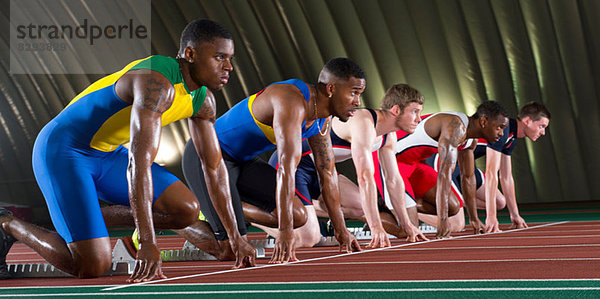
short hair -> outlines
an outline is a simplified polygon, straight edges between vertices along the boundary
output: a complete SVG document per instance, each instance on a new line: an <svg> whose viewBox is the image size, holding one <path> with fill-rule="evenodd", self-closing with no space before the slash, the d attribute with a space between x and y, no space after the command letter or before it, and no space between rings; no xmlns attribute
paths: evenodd
<svg viewBox="0 0 600 299"><path fill-rule="evenodd" d="M181 34L180 43L180 52L190 43L195 43L200 44L204 42L212 42L216 38L223 38L232 40L233 38L230 32L218 23L211 20L205 19L196 19L186 25Z"/></svg>
<svg viewBox="0 0 600 299"><path fill-rule="evenodd" d="M419 93L419 91L406 84L399 83L394 85L387 90L385 94L380 108L385 110L390 109L395 105L398 105L402 113L404 110L410 103L415 102L422 105L424 103L424 99L423 95Z"/></svg>
<svg viewBox="0 0 600 299"><path fill-rule="evenodd" d="M507 110L496 101L485 101L478 106L476 111L472 117L476 119L483 117L490 119L496 118L501 115L502 116L507 117L509 116Z"/></svg>
<svg viewBox="0 0 600 299"><path fill-rule="evenodd" d="M329 60L324 66L322 70L328 72L337 78L343 80L347 80L353 77L360 79L364 79L365 75L363 71L358 64L351 60L347 58L340 57ZM325 82L319 82L322 83L327 83Z"/></svg>
<svg viewBox="0 0 600 299"><path fill-rule="evenodd" d="M541 103L532 101L524 105L520 110L517 117L519 120L523 120L525 117L529 117L531 120L536 121L544 117L550 121L551 115L548 109Z"/></svg>

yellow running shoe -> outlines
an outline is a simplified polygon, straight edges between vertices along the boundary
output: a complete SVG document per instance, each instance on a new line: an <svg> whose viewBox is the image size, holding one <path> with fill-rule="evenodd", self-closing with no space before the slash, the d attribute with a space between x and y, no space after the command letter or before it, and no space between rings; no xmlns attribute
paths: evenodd
<svg viewBox="0 0 600 299"><path fill-rule="evenodd" d="M138 228L136 228L133 233L131 238L132 240L132 242L137 252L139 250L141 246L140 247L139 238L139 233L137 229Z"/></svg>
<svg viewBox="0 0 600 299"><path fill-rule="evenodd" d="M140 249L139 236L139 232L138 232L137 228L136 228L133 233L131 239L136 251ZM200 210L198 218L201 221L207 221L206 218Z"/></svg>

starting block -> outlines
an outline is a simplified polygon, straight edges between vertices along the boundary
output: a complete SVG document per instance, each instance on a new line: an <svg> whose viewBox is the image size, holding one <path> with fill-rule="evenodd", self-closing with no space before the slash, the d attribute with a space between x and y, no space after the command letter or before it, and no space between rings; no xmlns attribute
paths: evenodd
<svg viewBox="0 0 600 299"><path fill-rule="evenodd" d="M161 258L163 262L182 261L212 261L217 260L215 257L197 248L187 241L186 242L181 250L165 250L161 251ZM135 257L130 252L122 240L118 239L112 253L113 261L124 262L131 266L131 274L133 271L133 266L135 266Z"/></svg>
<svg viewBox="0 0 600 299"><path fill-rule="evenodd" d="M28 264L8 264L8 270L13 278L39 278L62 277L73 277L73 276L62 271L47 263L32 263ZM111 268L103 275L106 276L125 275L129 275L133 272L133 268L126 262L113 262Z"/></svg>
<svg viewBox="0 0 600 299"><path fill-rule="evenodd" d="M419 228L422 233L437 233L437 231L436 227L423 223L419 226Z"/></svg>
<svg viewBox="0 0 600 299"><path fill-rule="evenodd" d="M29 263L25 264L7 264L9 272L13 278L39 278L62 277L74 277L71 275L64 272L48 263ZM113 259L111 268L102 276L129 275L133 272L135 265L135 260L127 250L122 240L119 239L112 253Z"/></svg>
<svg viewBox="0 0 600 299"><path fill-rule="evenodd" d="M315 243L314 247L329 247L338 246L340 245L338 241L334 236L330 236L324 237L322 236L320 241L316 244Z"/></svg>
<svg viewBox="0 0 600 299"><path fill-rule="evenodd" d="M266 238L268 239L252 239L247 241L255 248L256 252L256 257L259 258L266 258L265 249L268 248L274 248L274 245L275 239L271 238Z"/></svg>
<svg viewBox="0 0 600 299"><path fill-rule="evenodd" d="M348 230L350 232L355 236L357 240L369 240L372 238L371 231L366 231L361 227L349 227ZM332 235L327 237L322 237L321 241L314 246L316 247L339 246L339 242ZM424 233L436 233L437 231L435 227L425 224L420 224L419 229ZM396 236L388 234L389 239L396 239Z"/></svg>
<svg viewBox="0 0 600 299"><path fill-rule="evenodd" d="M347 229L352 233L353 233L357 240L369 240L372 238L371 231L367 230L366 232L362 227L352 227ZM389 234L388 235L389 239L396 239L396 236Z"/></svg>
<svg viewBox="0 0 600 299"><path fill-rule="evenodd" d="M74 277L71 275L64 272L48 263L28 263L24 264L7 264L9 272L13 278L39 278L62 277ZM133 271L135 264L135 260L127 251L122 241L118 239L117 245L113 251L113 260L111 268L102 276L129 275L134 272ZM119 242L121 243L119 247Z"/></svg>
<svg viewBox="0 0 600 299"><path fill-rule="evenodd" d="M207 259L198 259L201 260L217 260L213 256L207 253L206 253L199 249L191 243L190 242L186 240L182 251L190 251L194 252L198 251L200 255L205 255ZM265 256L265 248L263 245L262 247L257 245L252 242L254 240L249 240L249 243L255 247L256 253L256 257L259 258L264 258ZM174 253L177 254L178 250L170 250ZM262 240L255 240L258 241L264 241ZM164 257L162 261L165 261ZM213 259L208 259L211 258Z"/></svg>

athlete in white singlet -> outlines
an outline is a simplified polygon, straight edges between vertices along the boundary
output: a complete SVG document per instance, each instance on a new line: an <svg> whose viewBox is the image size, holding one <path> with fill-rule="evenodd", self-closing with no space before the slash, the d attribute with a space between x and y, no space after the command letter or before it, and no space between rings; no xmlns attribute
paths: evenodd
<svg viewBox="0 0 600 299"><path fill-rule="evenodd" d="M422 214L433 214L438 216L435 222L438 238L449 237L451 231L463 230L464 224L464 217L460 216L461 203L456 196L452 196L452 173L458 159L461 169L469 169L461 177L465 199L472 225L476 233L483 232L483 224L477 217L477 210L475 204L475 186L473 150L477 143L468 140L475 138L484 138L489 142L495 142L502 136L503 130L508 123L507 113L497 102L487 101L480 105L474 115L469 117L459 112L443 112L428 116L419 125L412 135L403 134L397 131L396 156L397 164L406 187L406 191L412 199L422 199L419 209ZM439 153L440 170L437 174L431 167L421 161L437 152ZM450 215L459 215L454 221L448 221ZM430 224L432 219L426 219Z"/></svg>

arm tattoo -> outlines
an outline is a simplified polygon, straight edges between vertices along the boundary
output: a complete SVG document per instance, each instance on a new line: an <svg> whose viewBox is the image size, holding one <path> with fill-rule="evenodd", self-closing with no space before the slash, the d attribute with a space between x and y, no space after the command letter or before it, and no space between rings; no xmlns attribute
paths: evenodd
<svg viewBox="0 0 600 299"><path fill-rule="evenodd" d="M198 111L193 117L196 118L200 118L205 120L209 120L214 123L216 119L216 106L214 97L211 97L207 95L205 100L204 102Z"/></svg>
<svg viewBox="0 0 600 299"><path fill-rule="evenodd" d="M171 105L171 101L168 101L168 87L154 78L150 77L144 82L143 91L143 107L147 109L155 112L162 113L166 111Z"/></svg>
<svg viewBox="0 0 600 299"><path fill-rule="evenodd" d="M466 132L463 124L459 119L453 118L450 123L449 126L449 130L450 134L449 138L450 144L456 147L458 147L464 138L463 138Z"/></svg>
<svg viewBox="0 0 600 299"><path fill-rule="evenodd" d="M327 170L333 161L334 159L331 149L331 143L328 136L323 136L315 135L314 138L310 144L312 152L315 157L315 161L316 167L322 169Z"/></svg>

